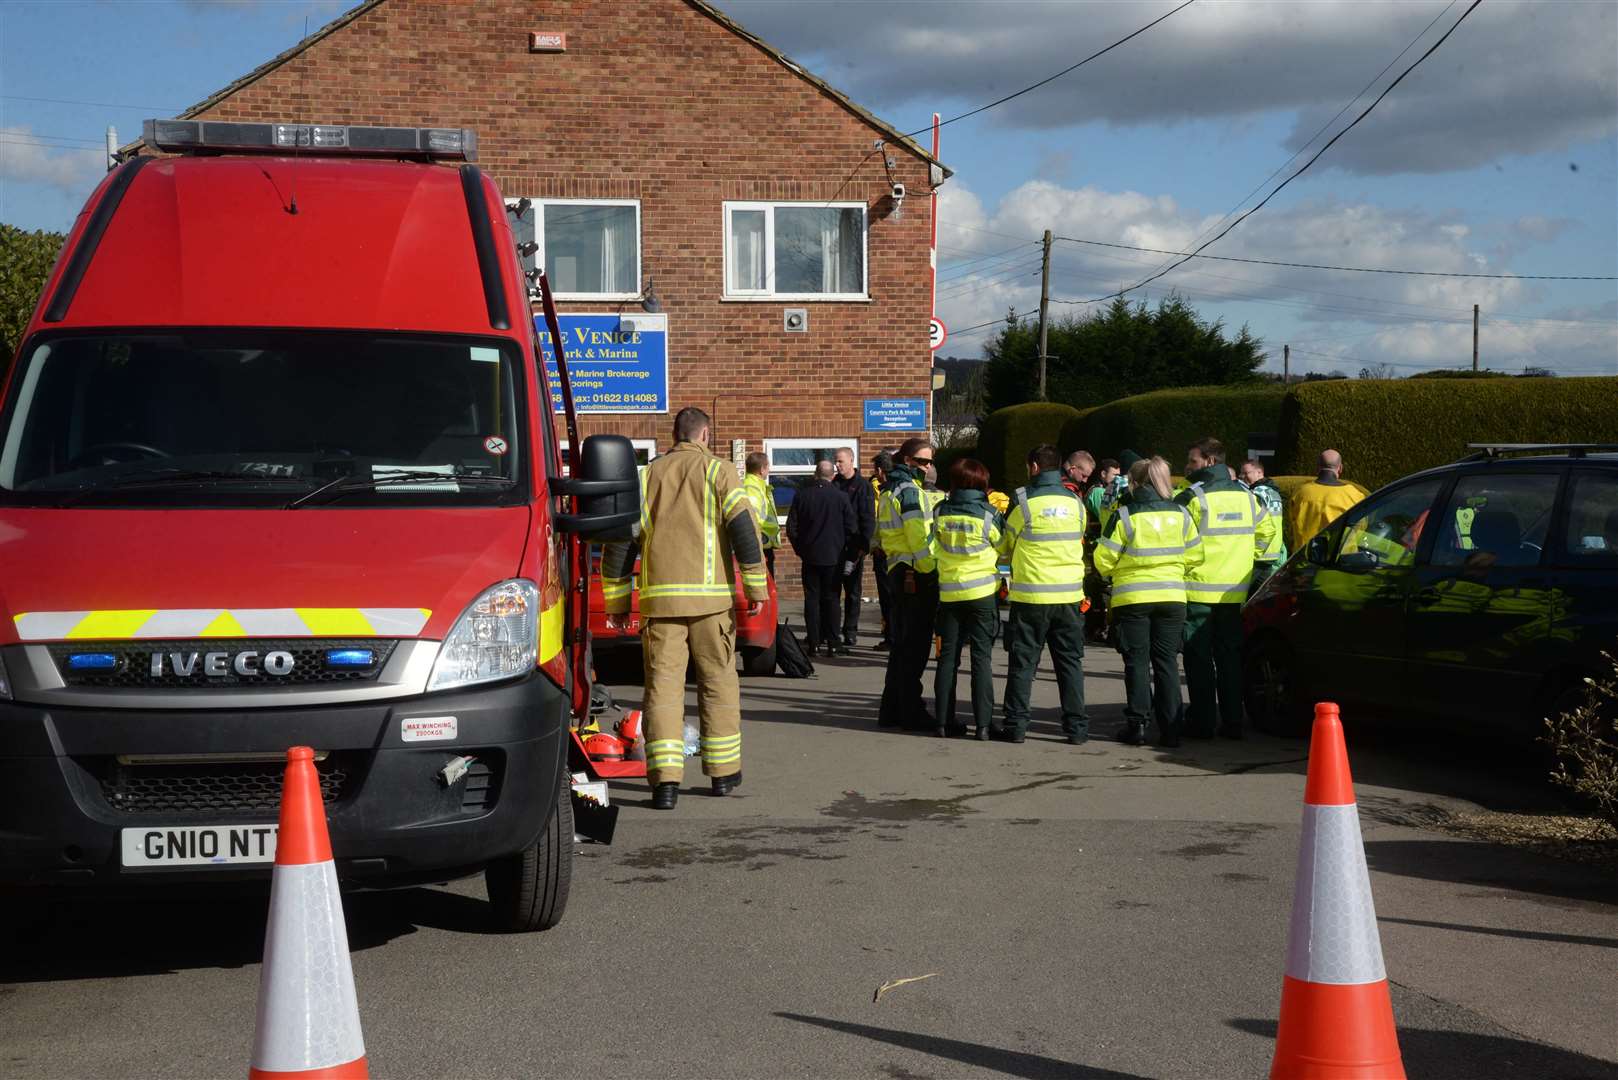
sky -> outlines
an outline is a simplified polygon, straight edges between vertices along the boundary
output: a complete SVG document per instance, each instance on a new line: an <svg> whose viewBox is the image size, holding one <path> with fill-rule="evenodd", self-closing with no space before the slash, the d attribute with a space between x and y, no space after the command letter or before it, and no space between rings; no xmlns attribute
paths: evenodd
<svg viewBox="0 0 1618 1080"><path fill-rule="evenodd" d="M1095 311L1090 301L1133 285L1175 260L1135 248L1188 251L1252 206L1345 126L1466 12L1471 0L1268 2L1200 0L1113 51L1044 87L943 129L941 157L955 172L940 191L939 316L953 331L941 355L976 356L996 327L967 328L1038 308L1040 235L1052 229L1052 317ZM1485 0L1363 120L1266 205L1206 251L1234 258L1454 273L1618 277L1618 2ZM28 228L66 229L104 167L97 149L110 123L127 142L145 116L168 115L203 98L353 5L305 0L8 0L0 5L0 221ZM1375 369L1397 373L1471 365L1472 305L1479 304L1481 366L1516 372L1531 364L1566 374L1618 374L1618 281L1544 281L1375 274L1195 260L1129 295L1152 304L1173 292L1233 330L1244 325L1265 342L1266 370L1280 371L1282 344L1292 345L1292 372ZM903 131L966 112L1054 73L1170 11L1175 2L1088 3L1053 0L717 0L726 13Z"/></svg>

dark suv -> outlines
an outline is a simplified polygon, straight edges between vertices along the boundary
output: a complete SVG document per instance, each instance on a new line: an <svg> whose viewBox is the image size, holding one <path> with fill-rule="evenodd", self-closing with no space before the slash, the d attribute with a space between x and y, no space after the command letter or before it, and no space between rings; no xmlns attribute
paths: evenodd
<svg viewBox="0 0 1618 1080"><path fill-rule="evenodd" d="M1618 645L1618 452L1618 445L1515 445L1483 446L1461 462L1412 475L1374 492L1309 541L1246 604L1246 707L1256 726L1280 735L1303 731L1313 702L1326 699L1537 734L1541 718L1576 701L1584 677L1600 671L1601 653Z"/></svg>

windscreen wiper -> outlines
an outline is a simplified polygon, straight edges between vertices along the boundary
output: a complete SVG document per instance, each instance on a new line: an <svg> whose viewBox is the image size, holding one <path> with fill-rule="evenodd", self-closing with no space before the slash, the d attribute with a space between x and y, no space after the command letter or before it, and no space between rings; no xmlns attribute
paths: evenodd
<svg viewBox="0 0 1618 1080"><path fill-rule="evenodd" d="M515 479L481 474L427 470L401 470L388 472L380 476L367 476L352 474L340 476L290 501L284 508L289 510L301 508L324 496L335 498L358 491L371 490L384 485L431 482L461 485L508 487L516 483Z"/></svg>
<svg viewBox="0 0 1618 1080"><path fill-rule="evenodd" d="M303 483L306 478L286 476L270 476L221 470L197 470L153 468L137 470L112 477L98 483L70 490L59 505L70 505L99 492L118 490L122 491L193 486L208 486L225 483L272 484Z"/></svg>

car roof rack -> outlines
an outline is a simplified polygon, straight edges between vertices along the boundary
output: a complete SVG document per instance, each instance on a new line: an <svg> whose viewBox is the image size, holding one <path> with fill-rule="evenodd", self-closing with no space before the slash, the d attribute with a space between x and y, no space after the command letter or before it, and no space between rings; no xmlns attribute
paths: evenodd
<svg viewBox="0 0 1618 1080"><path fill-rule="evenodd" d="M1490 460L1513 454L1559 452L1575 458L1584 458L1591 452L1618 452L1618 443L1592 443L1468 443L1467 448L1475 452L1460 460L1467 462Z"/></svg>

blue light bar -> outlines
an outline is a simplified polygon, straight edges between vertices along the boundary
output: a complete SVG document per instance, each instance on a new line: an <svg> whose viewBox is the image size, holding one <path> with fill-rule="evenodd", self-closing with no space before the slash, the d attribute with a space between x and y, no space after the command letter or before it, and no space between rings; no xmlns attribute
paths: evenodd
<svg viewBox="0 0 1618 1080"><path fill-rule="evenodd" d="M373 666L375 659L375 654L372 650L364 649L335 649L326 651L325 661L328 668L367 668Z"/></svg>
<svg viewBox="0 0 1618 1080"><path fill-rule="evenodd" d="M302 149L317 155L360 155L477 161L477 133L471 128L417 128L224 121L148 119L143 124L143 142L173 153L204 149L279 152Z"/></svg>
<svg viewBox="0 0 1618 1080"><path fill-rule="evenodd" d="M71 671L113 671L118 667L118 657L111 653L79 653L68 656L68 666Z"/></svg>

